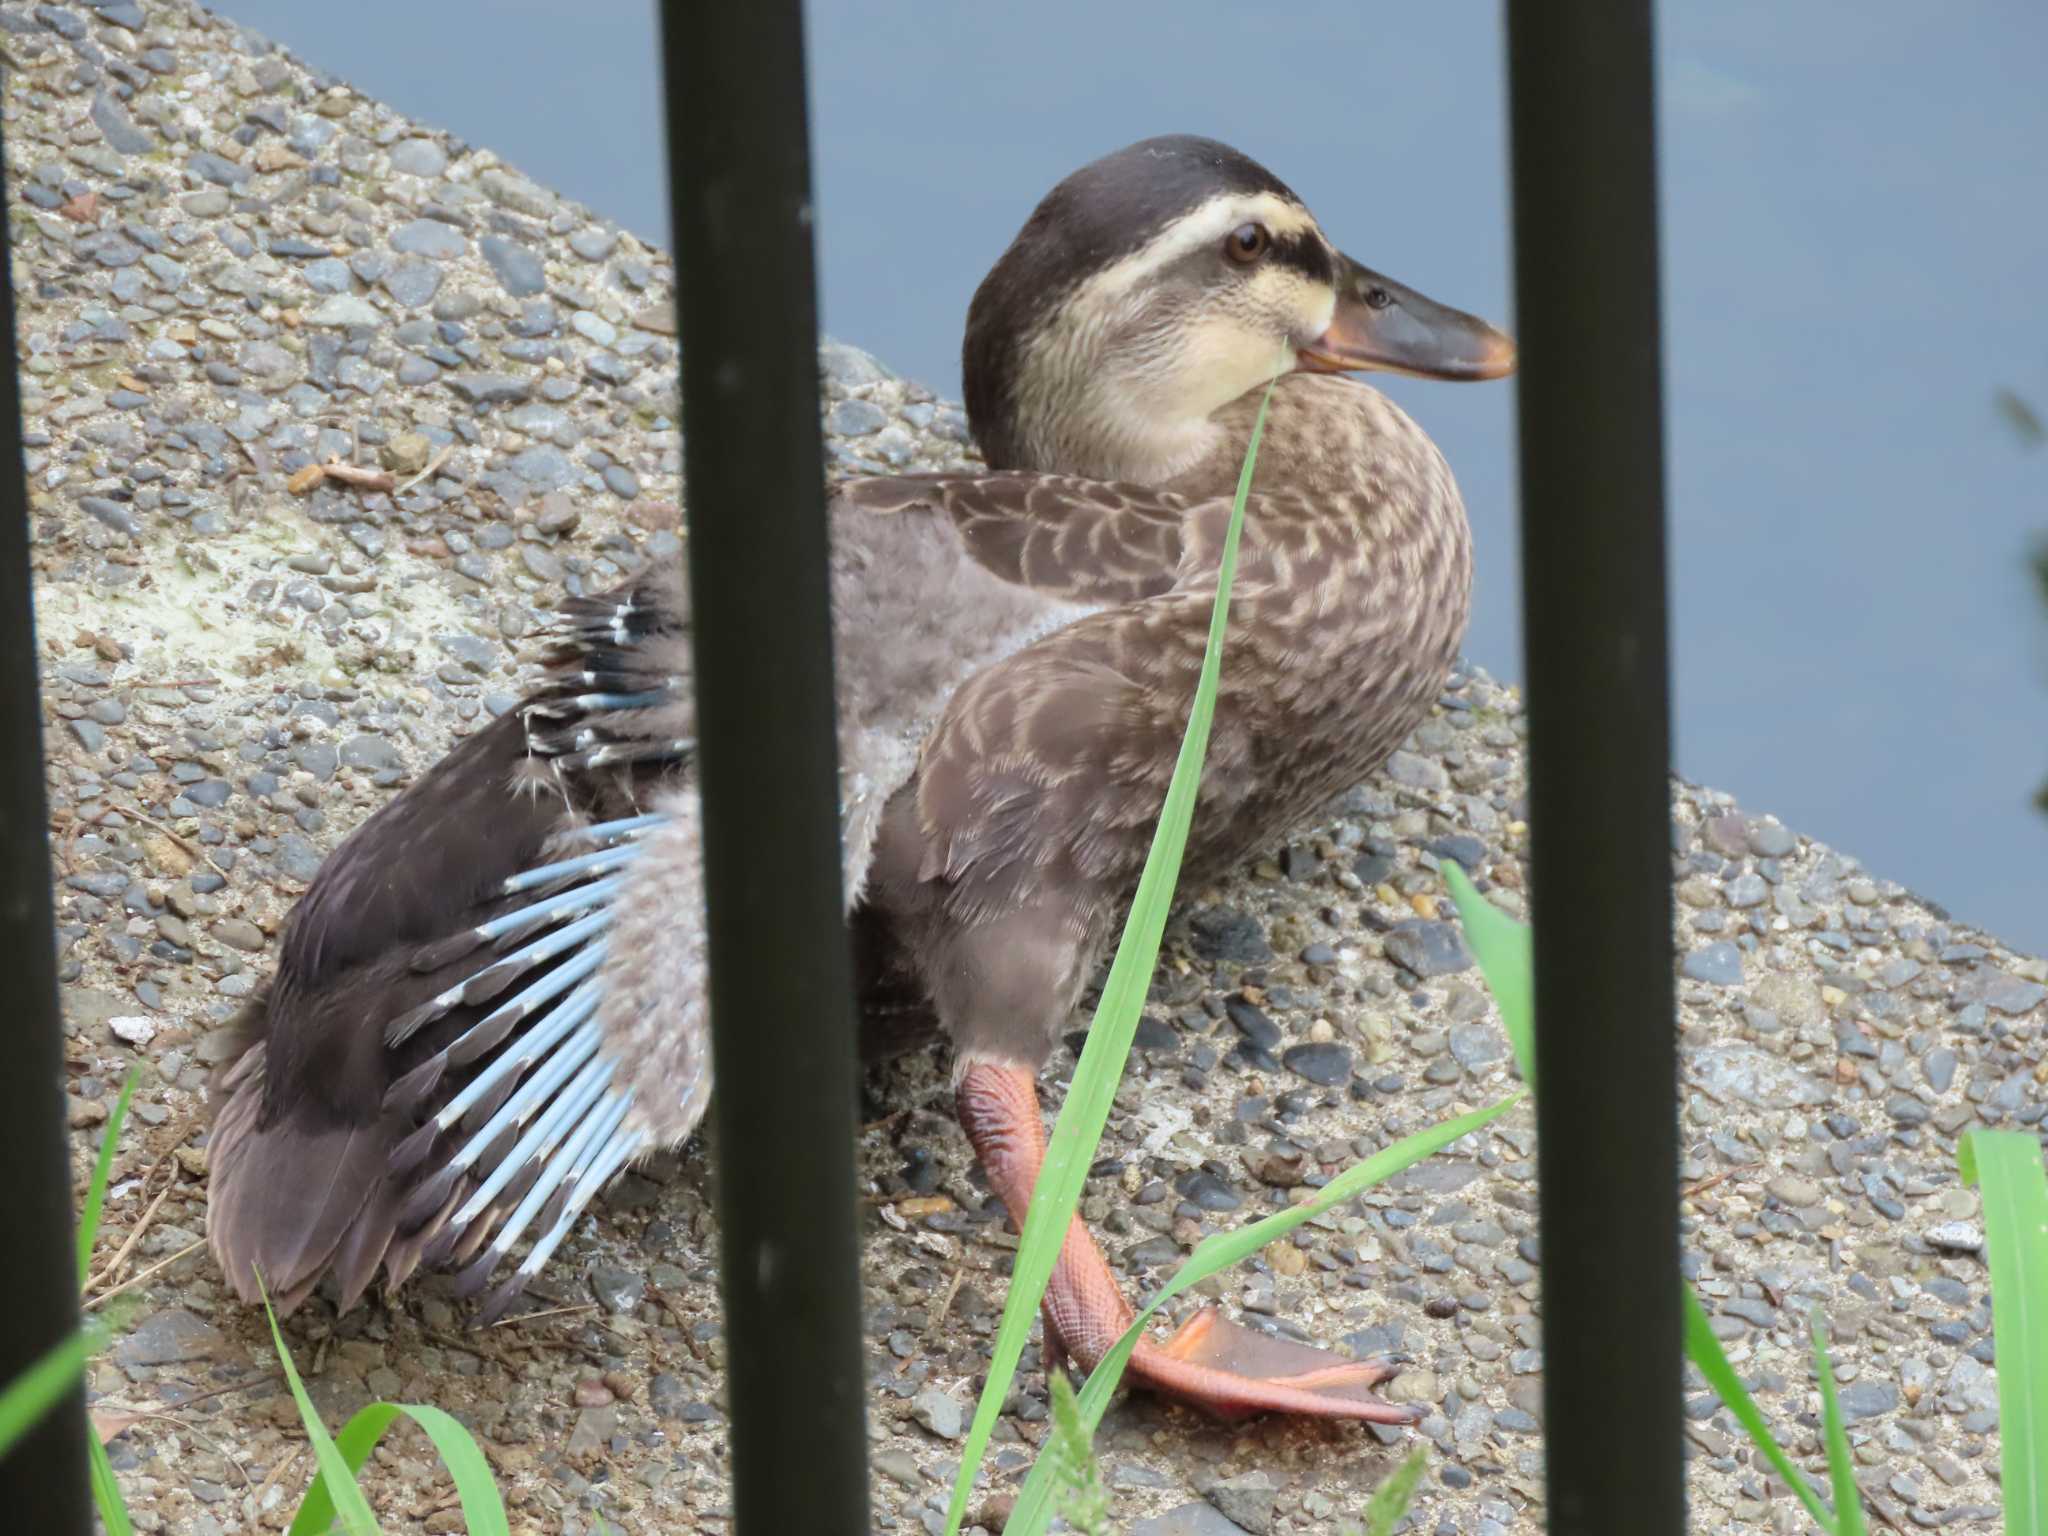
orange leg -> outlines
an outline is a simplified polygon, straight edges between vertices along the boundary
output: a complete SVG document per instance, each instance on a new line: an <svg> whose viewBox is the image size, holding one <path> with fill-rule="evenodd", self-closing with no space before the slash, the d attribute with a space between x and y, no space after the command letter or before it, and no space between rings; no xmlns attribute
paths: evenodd
<svg viewBox="0 0 2048 1536"><path fill-rule="evenodd" d="M1205 1307L1163 1344L1142 1337L1131 1356L1129 1371L1142 1385L1228 1419L1269 1411L1403 1424L1417 1422L1424 1410L1385 1402L1369 1391L1396 1372L1390 1362L1350 1360L1243 1328ZM995 1187L1020 1231L1044 1158L1045 1140L1033 1073L1024 1067L976 1060L963 1069L957 1089L958 1115ZM1069 1229L1043 1301L1049 1359L1061 1348L1091 1371L1135 1317L1102 1253L1077 1216Z"/></svg>

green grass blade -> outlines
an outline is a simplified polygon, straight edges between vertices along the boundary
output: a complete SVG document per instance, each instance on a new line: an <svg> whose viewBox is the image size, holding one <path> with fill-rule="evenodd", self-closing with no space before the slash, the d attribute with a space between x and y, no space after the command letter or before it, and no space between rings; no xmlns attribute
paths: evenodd
<svg viewBox="0 0 2048 1536"><path fill-rule="evenodd" d="M1364 1536L1391 1536L1397 1523L1407 1512L1427 1467L1427 1448L1419 1444L1376 1489L1367 1507Z"/></svg>
<svg viewBox="0 0 2048 1536"><path fill-rule="evenodd" d="M4 1456L21 1436L38 1423L82 1375L85 1361L97 1342L95 1330L81 1330L60 1341L0 1392L0 1456Z"/></svg>
<svg viewBox="0 0 2048 1536"><path fill-rule="evenodd" d="M116 1146L139 1076L139 1067L132 1067L125 1080L102 1136L98 1156L76 1232L78 1285L82 1291L88 1279L92 1252L95 1245Z"/></svg>
<svg viewBox="0 0 2048 1536"><path fill-rule="evenodd" d="M1467 941L1494 996L1525 1081L1535 1084L1532 931L1488 902L1453 861L1444 861L1442 871L1460 915ZM1776 1471L1798 1497L1824 1532L1837 1536L1837 1527L1818 1495L1771 1435L1764 1417L1728 1361L1691 1286L1682 1286L1686 1353Z"/></svg>
<svg viewBox="0 0 2048 1536"><path fill-rule="evenodd" d="M1352 1166L1307 1201L1241 1228L1206 1238L1139 1314L1091 1374L1077 1399L1083 1426L1091 1434L1103 1416L1138 1338L1162 1304L1203 1280L1241 1261L1307 1220L1346 1201L1499 1117L1521 1099L1519 1092L1495 1104L1452 1119L1410 1136ZM1052 1496L1056 1492L1054 1470L1042 1456L1028 1477L1005 1528L1005 1536L1043 1536L1052 1515Z"/></svg>
<svg viewBox="0 0 2048 1536"><path fill-rule="evenodd" d="M1054 1463L1054 1473L1059 1492L1060 1513L1077 1536L1113 1536L1110 1503L1100 1480L1100 1469L1092 1448L1092 1433L1082 1422L1073 1387L1063 1370L1051 1374L1049 1386L1052 1429L1049 1449Z"/></svg>
<svg viewBox="0 0 2048 1536"><path fill-rule="evenodd" d="M1271 392L1270 386L1255 420L1223 546L1206 650L1187 728L1141 879L1064 1105L1054 1128L1024 1225L986 1382L965 1444L948 1515L945 1536L958 1536L971 1489L1068 1227L1116 1091L1155 966L1199 786L1213 710L1244 510Z"/></svg>
<svg viewBox="0 0 2048 1536"><path fill-rule="evenodd" d="M2048 1536L2048 1174L2044 1174L2042 1146L2033 1133L1972 1129L1959 1143L1958 1162L1964 1180L1981 1186L1992 1294L2002 1447L2001 1472L2007 1536Z"/></svg>
<svg viewBox="0 0 2048 1536"><path fill-rule="evenodd" d="M1824 1440L1836 1509L1836 1530L1839 1536L1865 1536L1866 1529L1861 1510L1861 1496L1855 1478L1855 1465L1838 1399L1836 1385L1827 1349L1821 1310L1816 1306L1810 1311L1810 1325L1822 1402Z"/></svg>
<svg viewBox="0 0 2048 1536"><path fill-rule="evenodd" d="M509 1536L508 1521L489 1464L468 1429L450 1415L432 1406L375 1402L360 1409L334 1438L334 1445L348 1471L350 1485L378 1443L401 1414L408 1417L428 1434L455 1484L460 1499L468 1536ZM287 1536L319 1536L328 1530L337 1512L325 1469L317 1474L289 1528Z"/></svg>
<svg viewBox="0 0 2048 1536"><path fill-rule="evenodd" d="M104 1531L104 1536L134 1536L134 1528L103 1443L88 1427L88 1446L91 1489Z"/></svg>
<svg viewBox="0 0 2048 1536"><path fill-rule="evenodd" d="M1533 1090L1536 1083L1534 1044L1533 956L1531 929L1507 915L1478 892L1457 862L1445 859L1439 868L1459 912L1466 941L1480 967L1498 1007L1522 1077Z"/></svg>
<svg viewBox="0 0 2048 1536"><path fill-rule="evenodd" d="M259 1275L259 1283L275 1348L314 1452L320 1478L330 1491L336 1511L349 1536L382 1536L363 1493L354 1481L354 1470L341 1455L304 1388Z"/></svg>
<svg viewBox="0 0 2048 1536"><path fill-rule="evenodd" d="M1691 1286L1683 1288L1685 1339L1687 1354L1777 1473L1800 1500L1821 1530L1831 1536L1841 1536L1817 1493L1771 1435L1763 1415L1727 1359Z"/></svg>

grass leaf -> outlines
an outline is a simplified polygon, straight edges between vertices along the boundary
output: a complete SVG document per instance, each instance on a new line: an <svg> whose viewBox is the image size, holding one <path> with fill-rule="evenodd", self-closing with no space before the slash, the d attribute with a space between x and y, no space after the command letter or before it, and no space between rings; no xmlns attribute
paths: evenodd
<svg viewBox="0 0 2048 1536"><path fill-rule="evenodd" d="M1522 1078L1533 1089L1537 1083L1534 1040L1533 952L1531 929L1502 911L1480 893L1455 861L1443 860L1440 869L1460 916L1466 941L1478 963L1498 1006Z"/></svg>
<svg viewBox="0 0 2048 1536"><path fill-rule="evenodd" d="M1690 1285L1683 1288L1685 1340L1688 1356L1786 1484L1802 1502L1814 1520L1828 1536L1840 1536L1835 1522L1810 1484L1771 1435L1760 1409L1742 1384L1716 1338L1704 1310Z"/></svg>
<svg viewBox="0 0 2048 1536"><path fill-rule="evenodd" d="M1361 1536L1391 1536L1396 1523L1406 1514L1427 1467L1427 1446L1418 1445L1376 1489L1366 1509L1366 1526Z"/></svg>
<svg viewBox="0 0 2048 1536"><path fill-rule="evenodd" d="M1817 1306L1810 1310L1810 1325L1822 1405L1824 1439L1836 1508L1836 1536L1865 1536L1865 1524L1862 1517L1861 1496L1855 1478L1855 1465L1838 1399L1835 1380L1827 1350L1821 1309Z"/></svg>
<svg viewBox="0 0 2048 1536"><path fill-rule="evenodd" d="M1455 863L1446 860L1441 868L1463 923L1467 940L1496 1000L1525 1080L1534 1085L1533 945L1530 929L1485 900ZM1729 1363L1691 1286L1682 1284L1685 1352L1783 1480L1789 1485L1824 1532L1837 1536L1837 1528L1816 1492L1773 1438L1764 1417Z"/></svg>
<svg viewBox="0 0 2048 1536"><path fill-rule="evenodd" d="M1056 1122L1023 1228L986 1381L966 1440L948 1514L946 1536L958 1536L971 1490L1076 1205L1118 1085L1154 969L1199 788L1220 669L1221 650L1245 507L1271 392L1270 386L1255 420L1223 546L1206 649L1186 731L1144 869L1063 1109Z"/></svg>
<svg viewBox="0 0 2048 1536"><path fill-rule="evenodd" d="M129 1071L103 1133L97 1159L77 1228L77 1282L82 1291L88 1280L92 1253L95 1245L116 1146L139 1077L140 1067L135 1065Z"/></svg>
<svg viewBox="0 0 2048 1536"><path fill-rule="evenodd" d="M134 1528L104 1445L96 1434L88 1433L87 1437L91 1489L104 1531L104 1536L134 1536Z"/></svg>
<svg viewBox="0 0 2048 1536"><path fill-rule="evenodd" d="M509 1536L509 1524L488 1462L468 1429L446 1412L431 1406L375 1402L360 1409L334 1438L334 1446L348 1470L349 1484L399 1415L407 1416L427 1433L450 1472L460 1498L468 1536ZM335 1517L335 1502L324 1467L304 1497L286 1536L322 1536Z"/></svg>
<svg viewBox="0 0 2048 1536"><path fill-rule="evenodd" d="M1352 1166L1305 1202L1241 1228L1206 1238L1144 1308L1087 1380L1077 1400L1083 1426L1091 1434L1101 1420L1138 1337L1164 1303L1203 1280L1238 1263L1307 1220L1346 1201L1499 1117L1521 1098L1519 1092L1495 1104L1452 1119L1410 1136ZM1050 1521L1054 1474L1042 1456L1028 1477L1005 1528L1005 1536L1042 1536Z"/></svg>
<svg viewBox="0 0 2048 1536"><path fill-rule="evenodd" d="M0 1456L4 1456L71 1388L82 1373L86 1359L99 1340L98 1330L82 1329L59 1342L0 1391Z"/></svg>
<svg viewBox="0 0 2048 1536"><path fill-rule="evenodd" d="M260 1275L258 1280L275 1348L312 1447L319 1470L318 1481L325 1484L348 1536L382 1536L366 1499L354 1480L355 1469L342 1457L305 1390L283 1337Z"/></svg>
<svg viewBox="0 0 2048 1536"><path fill-rule="evenodd" d="M1052 1372L1049 1389L1052 1427L1050 1445L1060 1492L1060 1513L1077 1536L1113 1536L1109 1498L1101 1483L1099 1466L1092 1450L1092 1435L1081 1419L1073 1387L1064 1371Z"/></svg>
<svg viewBox="0 0 2048 1536"><path fill-rule="evenodd" d="M1972 1129L1959 1142L1958 1163L1964 1181L1981 1186L1992 1297L2002 1446L2001 1472L2007 1536L2048 1536L2048 1182L2041 1144L2033 1133Z"/></svg>

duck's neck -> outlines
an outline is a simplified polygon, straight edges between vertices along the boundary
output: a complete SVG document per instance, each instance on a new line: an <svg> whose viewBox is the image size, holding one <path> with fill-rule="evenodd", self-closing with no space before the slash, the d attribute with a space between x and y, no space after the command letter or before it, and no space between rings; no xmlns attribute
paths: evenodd
<svg viewBox="0 0 2048 1536"><path fill-rule="evenodd" d="M1317 500L1350 499L1372 524L1442 518L1464 527L1463 504L1450 471L1437 447L1417 423L1379 391L1346 377L1303 373L1283 376L1273 390L1252 483L1255 490L1283 491ZM1262 387L1228 404L1209 419L1213 434L1202 455L1152 483L1192 496L1233 496L1264 391Z"/></svg>

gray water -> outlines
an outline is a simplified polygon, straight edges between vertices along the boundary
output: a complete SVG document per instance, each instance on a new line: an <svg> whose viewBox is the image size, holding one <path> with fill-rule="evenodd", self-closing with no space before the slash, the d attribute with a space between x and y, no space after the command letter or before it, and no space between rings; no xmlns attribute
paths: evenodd
<svg viewBox="0 0 2048 1536"><path fill-rule="evenodd" d="M2041 157L2048 142L2048 10L2024 0L1784 5L1740 0L1659 8L1677 744L1679 766L2029 948L2048 951L2048 821L2028 804L2048 765L2048 627L2022 562L2048 522L2048 453L2029 452L1992 405L2001 386L2048 405L2048 209ZM1037 0L1027 9L811 1L809 20L824 323L949 396L958 393L958 329L972 289L1041 193L1072 167L1140 136L1190 130L1229 140L1289 180L1351 255L1436 297L1511 323L1502 41L1495 4L1114 4ZM667 243L657 69L647 0L351 0L219 0L221 10L411 115L449 129L638 232ZM1501 676L1520 676L1512 387L1388 384L1445 448L1469 500L1480 554L1471 656Z"/></svg>

